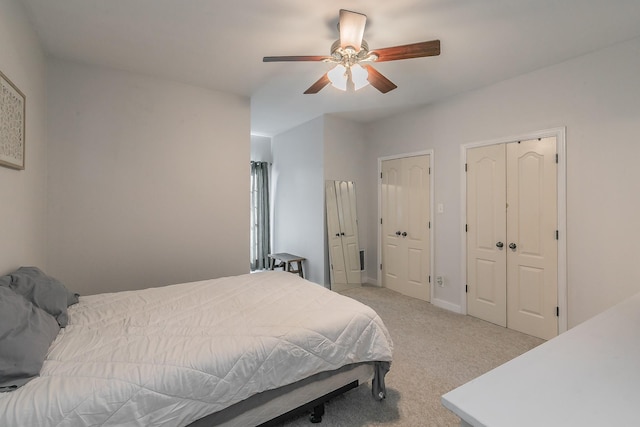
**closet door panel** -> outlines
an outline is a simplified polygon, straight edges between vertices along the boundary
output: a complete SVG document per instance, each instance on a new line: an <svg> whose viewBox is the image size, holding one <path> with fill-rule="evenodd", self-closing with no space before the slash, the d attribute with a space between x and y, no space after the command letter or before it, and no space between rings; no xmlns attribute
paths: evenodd
<svg viewBox="0 0 640 427"><path fill-rule="evenodd" d="M409 249L408 254L408 264L407 279L409 283L415 286L419 286L423 284L423 270L421 261L423 257L423 251L418 249Z"/></svg>
<svg viewBox="0 0 640 427"><path fill-rule="evenodd" d="M405 228L402 230L408 234L403 238L406 245L407 271L407 278L403 293L413 297L428 301L430 300L430 284L429 280L430 266L429 244L430 234L429 224L430 220L430 186L429 155L402 158L404 175L403 188L406 217Z"/></svg>
<svg viewBox="0 0 640 427"><path fill-rule="evenodd" d="M544 293L544 269L527 266L518 266L518 288L517 293L518 297L517 306L518 310L526 315L540 318L544 316L545 306L544 302L545 298Z"/></svg>
<svg viewBox="0 0 640 427"><path fill-rule="evenodd" d="M419 164L412 158L407 160L406 183L403 187L405 191L406 214L407 220L405 230L408 234L408 238L415 240L423 240L424 234L424 220L428 218L428 213L425 213L424 192L425 183L428 182L428 170L425 170L425 165Z"/></svg>
<svg viewBox="0 0 640 427"><path fill-rule="evenodd" d="M495 310L496 305L499 304L500 296L505 291L500 285L501 272L500 269L500 264L492 260L479 258L475 258L475 281L477 288L474 296L477 301L483 304L479 309L481 313L487 310L486 319L492 319L491 311Z"/></svg>
<svg viewBox="0 0 640 427"><path fill-rule="evenodd" d="M505 157L505 145L492 145L470 149L467 153L467 308L469 315L503 326L507 325L506 310L506 208Z"/></svg>
<svg viewBox="0 0 640 427"><path fill-rule="evenodd" d="M406 269L401 252L403 244L401 234L403 226L402 185L402 163L400 159L382 161L382 181L381 188L382 216L383 220L382 227L382 277L383 285L393 290L400 292L403 271Z"/></svg>
<svg viewBox="0 0 640 427"><path fill-rule="evenodd" d="M555 161L556 147L555 138L544 138L507 144L507 198L508 202L507 231L509 242L515 245L515 249L508 249L507 280L508 308L507 315L509 328L546 339L556 336L558 332L556 311L557 303L557 242L555 234L557 229L557 166Z"/></svg>

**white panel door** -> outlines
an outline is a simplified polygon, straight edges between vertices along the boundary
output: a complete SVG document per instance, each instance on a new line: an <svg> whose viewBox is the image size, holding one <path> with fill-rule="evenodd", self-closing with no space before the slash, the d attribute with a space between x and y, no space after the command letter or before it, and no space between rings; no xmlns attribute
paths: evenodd
<svg viewBox="0 0 640 427"><path fill-rule="evenodd" d="M550 339L558 334L557 305L557 184L556 139L547 138L473 148L467 151L467 310L470 315L525 333L545 339Z"/></svg>
<svg viewBox="0 0 640 427"><path fill-rule="evenodd" d="M382 231L383 241L382 268L383 286L412 297L430 301L430 284L429 280L430 268L430 188L429 155L382 161Z"/></svg>
<svg viewBox="0 0 640 427"><path fill-rule="evenodd" d="M430 267L430 247L429 243L430 235L430 185L429 156L408 157L403 159L403 169L405 178L403 187L404 193L405 212L403 216L405 227L401 235L406 245L406 251L407 275L403 293L409 296L430 301L430 285L429 281Z"/></svg>
<svg viewBox="0 0 640 427"><path fill-rule="evenodd" d="M557 185L556 142L555 138L545 138L507 144L507 233L509 244L507 260L507 309L508 327L515 330L545 339L554 338L558 333L558 325L556 309L558 303L557 294Z"/></svg>
<svg viewBox="0 0 640 427"><path fill-rule="evenodd" d="M506 225L505 144L499 144L474 148L467 151L467 310L469 315L506 327L507 323L506 308Z"/></svg>
<svg viewBox="0 0 640 427"><path fill-rule="evenodd" d="M383 285L393 290L400 292L401 283L404 279L403 255L401 253L404 249L401 232L403 226L402 193L402 163L401 159L382 161L382 185L381 189L382 219L382 277Z"/></svg>

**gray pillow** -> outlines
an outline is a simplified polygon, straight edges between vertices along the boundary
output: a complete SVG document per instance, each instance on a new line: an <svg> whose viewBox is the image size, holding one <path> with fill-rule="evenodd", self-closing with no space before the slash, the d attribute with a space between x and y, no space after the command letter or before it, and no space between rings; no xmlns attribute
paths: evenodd
<svg viewBox="0 0 640 427"><path fill-rule="evenodd" d="M36 306L44 310L51 315L55 317L61 327L65 327L68 322L67 307L78 302L78 294L71 292L60 282L54 278L48 276L36 267L22 267L9 275L11 281L9 286L12 290L21 295Z"/></svg>
<svg viewBox="0 0 640 427"><path fill-rule="evenodd" d="M41 368L50 345L57 335L60 329L58 324L52 316L13 291L8 287L0 286L0 349L0 392L11 391L23 385L39 374Z"/></svg>
<svg viewBox="0 0 640 427"><path fill-rule="evenodd" d="M40 278L44 279L42 283L55 283L55 287L61 288L66 292L67 296L67 306L70 306L79 302L79 294L71 291L66 288L61 282L56 279L52 277L47 275L38 268L36 267L20 267L14 274L27 275L36 278Z"/></svg>

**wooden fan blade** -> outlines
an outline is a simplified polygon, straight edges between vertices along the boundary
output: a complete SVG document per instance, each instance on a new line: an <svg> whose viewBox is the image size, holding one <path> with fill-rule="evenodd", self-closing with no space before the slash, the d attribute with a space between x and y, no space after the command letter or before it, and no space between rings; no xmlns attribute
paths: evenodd
<svg viewBox="0 0 640 427"><path fill-rule="evenodd" d="M377 62L391 61L432 56L436 56L440 54L440 40L434 40L432 41L422 42L399 46L384 48L370 51L378 55Z"/></svg>
<svg viewBox="0 0 640 427"><path fill-rule="evenodd" d="M267 57L263 57L263 62L283 62L304 61L323 61L331 58L326 56L271 56Z"/></svg>
<svg viewBox="0 0 640 427"><path fill-rule="evenodd" d="M383 94L395 89L397 86L374 68L369 65L362 65L362 67L366 69L368 73L368 77L367 79L372 86L379 90Z"/></svg>
<svg viewBox="0 0 640 427"><path fill-rule="evenodd" d="M340 37L340 46L343 48L352 47L358 52L361 48L364 31L366 23L366 15L343 9L341 9L339 13L339 22L338 26Z"/></svg>
<svg viewBox="0 0 640 427"><path fill-rule="evenodd" d="M317 93L327 85L331 82L330 81L326 72L322 77L311 86L303 93L306 94L315 94Z"/></svg>

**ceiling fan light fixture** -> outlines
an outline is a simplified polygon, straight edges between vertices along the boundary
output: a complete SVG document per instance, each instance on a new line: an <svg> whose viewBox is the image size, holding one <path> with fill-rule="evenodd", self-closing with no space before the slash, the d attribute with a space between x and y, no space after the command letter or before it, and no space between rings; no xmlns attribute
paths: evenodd
<svg viewBox="0 0 640 427"><path fill-rule="evenodd" d="M354 65L350 67L351 73L351 77L356 91L368 85L369 85L368 74L367 70L358 64L354 64Z"/></svg>
<svg viewBox="0 0 640 427"><path fill-rule="evenodd" d="M346 91L347 87L347 79L348 81L347 71L346 67L340 64L338 64L331 70L327 74L327 76L334 87L343 91Z"/></svg>

